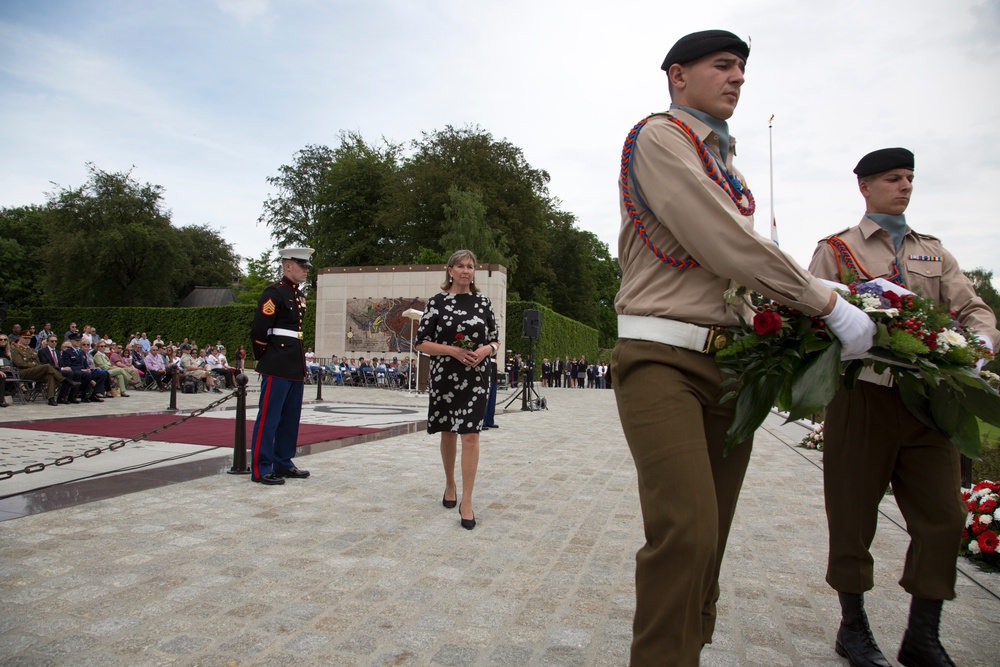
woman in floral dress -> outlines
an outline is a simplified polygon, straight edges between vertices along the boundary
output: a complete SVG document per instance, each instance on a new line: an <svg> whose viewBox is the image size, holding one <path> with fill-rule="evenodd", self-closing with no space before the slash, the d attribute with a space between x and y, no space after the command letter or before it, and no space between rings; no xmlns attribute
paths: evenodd
<svg viewBox="0 0 1000 667"><path fill-rule="evenodd" d="M462 527L471 530L476 524L472 503L472 496L479 459L479 437L488 401L489 367L486 361L499 347L497 327L490 300L480 293L475 284L476 257L470 250L458 250L448 260L442 291L429 299L415 338L417 351L430 355L428 433L441 433L440 449L446 477L446 486L442 503L447 508L454 508L458 503ZM463 494L459 505L454 472L459 434L462 441L462 468Z"/></svg>

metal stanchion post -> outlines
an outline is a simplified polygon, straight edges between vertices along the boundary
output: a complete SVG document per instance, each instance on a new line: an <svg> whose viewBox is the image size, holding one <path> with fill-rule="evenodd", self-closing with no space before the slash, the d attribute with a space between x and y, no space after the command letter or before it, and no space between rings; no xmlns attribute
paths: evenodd
<svg viewBox="0 0 1000 667"><path fill-rule="evenodd" d="M183 371L176 369L171 375L170 394L168 410L175 411L177 410L177 392L179 381L179 377L183 375Z"/></svg>
<svg viewBox="0 0 1000 667"><path fill-rule="evenodd" d="M316 385L317 383L316 401L322 401L323 371L323 366L321 365L316 372Z"/></svg>
<svg viewBox="0 0 1000 667"><path fill-rule="evenodd" d="M251 472L247 464L246 439L246 402L248 377L241 373L236 376L237 390L237 399L234 444L233 464L228 474L247 474Z"/></svg>

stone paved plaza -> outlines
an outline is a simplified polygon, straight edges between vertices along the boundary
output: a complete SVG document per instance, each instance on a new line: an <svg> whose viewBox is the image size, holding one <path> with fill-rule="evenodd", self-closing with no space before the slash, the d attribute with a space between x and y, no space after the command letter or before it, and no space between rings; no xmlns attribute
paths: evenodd
<svg viewBox="0 0 1000 667"><path fill-rule="evenodd" d="M44 475L71 476L78 463L90 473L194 449L212 474L0 522L0 665L389 666L625 666L631 634L634 553L643 542L633 464L619 426L612 391L542 388L549 410L523 413L518 402L496 419L501 428L484 432L476 498L477 529L461 530L457 510L443 509L438 439L420 430L297 458L313 477L272 488L251 483L247 477L224 474L232 452L177 444L132 445L50 471L0 481L0 496L50 483ZM832 650L839 612L835 593L824 583L826 536L820 454L793 447L807 431L773 416L759 432L723 569L719 622L714 643L703 652L703 666L846 666ZM942 640L960 667L994 667L1000 663L1000 577L959 560L959 598L945 605ZM897 584L908 539L891 496L886 498L875 543L876 589L867 597L874 633L894 665L909 600ZM0 470L9 469L28 444L47 454L109 441L2 428L5 421L86 415L81 407L41 405L7 407L0 416ZM318 407L372 405L397 407L392 423L422 420L426 397L376 389L326 388L323 403L305 405L302 421L335 424L352 410L317 411ZM88 408L89 413L163 410L165 395L139 394ZM127 489L135 475L168 475L174 464L101 480ZM182 411L205 404L215 395L181 396ZM57 487L62 497L72 497L80 482Z"/></svg>

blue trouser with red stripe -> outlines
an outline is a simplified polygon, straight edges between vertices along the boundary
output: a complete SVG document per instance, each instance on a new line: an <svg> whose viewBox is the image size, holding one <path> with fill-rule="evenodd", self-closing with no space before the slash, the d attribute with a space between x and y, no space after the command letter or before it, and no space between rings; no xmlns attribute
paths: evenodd
<svg viewBox="0 0 1000 667"><path fill-rule="evenodd" d="M251 448L252 453L251 470L253 478L259 478L270 473L289 469L294 467L292 460L295 454L304 388L304 382L262 375L259 410L253 430Z"/></svg>

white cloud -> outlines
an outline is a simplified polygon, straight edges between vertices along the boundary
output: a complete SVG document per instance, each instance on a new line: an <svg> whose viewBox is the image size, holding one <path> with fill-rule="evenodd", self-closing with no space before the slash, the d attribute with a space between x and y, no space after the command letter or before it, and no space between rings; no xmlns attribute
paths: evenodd
<svg viewBox="0 0 1000 667"><path fill-rule="evenodd" d="M694 30L721 26L753 40L743 99L730 125L739 142L739 163L758 199L757 229L768 228L768 116L776 114L773 133L776 212L784 250L806 264L818 238L858 222L863 207L851 170L862 153L886 145L905 145L917 153L917 182L908 218L916 229L939 235L966 267L984 265L1000 276L1000 234L989 195L1000 174L995 114L998 103L1000 12L995 2L914 0L904 5L880 0L805 3L792 0L717 0L710 20L703 9L627 0L618 1L520 0L494 4L446 0L373 0L369 2L296 0L138 5L120 0L89 3L12 1L0 4L0 207L42 202L49 181L79 186L85 178L84 161L112 171L135 166L140 178L162 185L176 224L213 224L245 255L257 256L270 245L268 231L255 225L268 191L265 179L308 143L335 144L340 130L359 130L368 140L408 141L446 125L476 124L522 148L529 163L552 174L551 192L615 253L619 216L615 184L622 141L636 120L669 104L660 62L675 38Z"/></svg>

